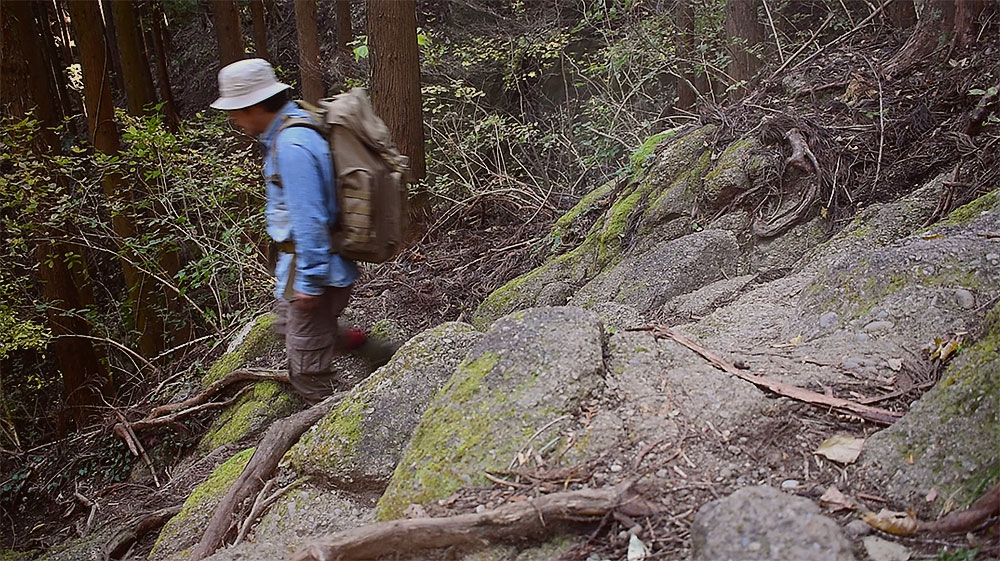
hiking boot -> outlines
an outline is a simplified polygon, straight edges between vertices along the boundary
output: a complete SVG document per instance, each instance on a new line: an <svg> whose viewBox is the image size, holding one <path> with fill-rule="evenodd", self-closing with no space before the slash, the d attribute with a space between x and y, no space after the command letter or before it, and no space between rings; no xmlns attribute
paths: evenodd
<svg viewBox="0 0 1000 561"><path fill-rule="evenodd" d="M369 337L353 352L364 358L373 372L388 363L391 358L401 345L385 339L380 339Z"/></svg>

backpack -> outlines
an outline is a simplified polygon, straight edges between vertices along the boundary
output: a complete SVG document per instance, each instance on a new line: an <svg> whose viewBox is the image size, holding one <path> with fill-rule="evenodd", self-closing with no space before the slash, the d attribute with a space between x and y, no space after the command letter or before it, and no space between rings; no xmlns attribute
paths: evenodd
<svg viewBox="0 0 1000 561"><path fill-rule="evenodd" d="M339 211L335 226L331 232L331 251L351 260L379 263L389 260L401 250L406 233L408 216L407 203L408 158L398 152L384 123L375 115L365 91L359 87L321 101L317 107L302 101L294 102L310 114L309 118L286 117L275 135L290 127L301 126L315 130L329 140L333 160Z"/></svg>

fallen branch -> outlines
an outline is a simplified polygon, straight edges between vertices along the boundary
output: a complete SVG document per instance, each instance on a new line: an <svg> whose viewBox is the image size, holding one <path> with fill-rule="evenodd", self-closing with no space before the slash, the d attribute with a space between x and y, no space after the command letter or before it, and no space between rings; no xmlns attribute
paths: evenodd
<svg viewBox="0 0 1000 561"><path fill-rule="evenodd" d="M498 508L480 513L440 518L421 518L384 522L344 531L307 543L291 557L291 561L312 561L372 559L399 552L474 545L496 542L522 541L527 537L541 537L572 523L600 521L608 512L618 511L630 516L648 516L660 510L632 490L633 482L626 482L612 487L555 493L526 501L506 504Z"/></svg>
<svg viewBox="0 0 1000 561"><path fill-rule="evenodd" d="M233 404L241 397L252 389L252 385L242 388L234 395L230 398L224 401L203 403L190 408L174 412L168 415L154 418L147 418L130 424L129 426L131 431L144 430L154 427L166 425L175 423L179 419L201 411L226 407ZM123 433L126 430L122 423L117 423L114 428L115 433L124 438Z"/></svg>
<svg viewBox="0 0 1000 561"><path fill-rule="evenodd" d="M206 402L215 395L230 385L241 381L273 381L288 384L289 380L287 374L267 374L244 369L240 369L232 372L208 386L204 391L197 395L183 401L167 404L153 409L145 419L150 419L162 416L173 411L191 407Z"/></svg>
<svg viewBox="0 0 1000 561"><path fill-rule="evenodd" d="M773 379L743 372L727 361L703 347L665 326L658 326L635 329L651 331L657 336L670 338L697 353L721 370L757 386L783 396L807 403L831 407L845 413L880 424L892 425L901 415L895 412L875 407L868 406L847 400L814 392L786 384Z"/></svg>
<svg viewBox="0 0 1000 561"><path fill-rule="evenodd" d="M346 392L341 392L330 396L321 402L271 425L265 433L246 467L216 507L200 541L192 550L188 561L199 561L215 552L222 544L231 527L234 513L242 504L245 499L259 492L276 467L280 460L291 446L295 444L303 433L325 415L342 399Z"/></svg>
<svg viewBox="0 0 1000 561"><path fill-rule="evenodd" d="M128 421L120 411L115 411L120 421L114 428L114 433L123 438L133 455L140 456L152 475L156 487L159 488L161 485L151 460Z"/></svg>

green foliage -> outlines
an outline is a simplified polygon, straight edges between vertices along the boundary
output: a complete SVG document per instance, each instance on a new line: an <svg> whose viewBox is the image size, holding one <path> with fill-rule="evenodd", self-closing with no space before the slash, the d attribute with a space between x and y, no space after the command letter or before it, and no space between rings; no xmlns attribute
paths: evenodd
<svg viewBox="0 0 1000 561"><path fill-rule="evenodd" d="M954 550L944 549L940 550L934 558L935 561L973 561L976 559L978 551L974 549L959 548Z"/></svg>

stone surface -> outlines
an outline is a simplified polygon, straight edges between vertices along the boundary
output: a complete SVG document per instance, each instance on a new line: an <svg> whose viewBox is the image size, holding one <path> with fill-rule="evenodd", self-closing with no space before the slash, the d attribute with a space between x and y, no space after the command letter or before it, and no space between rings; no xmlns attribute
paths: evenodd
<svg viewBox="0 0 1000 561"><path fill-rule="evenodd" d="M426 407L434 395L452 375L470 347L482 337L482 333L464 323L446 323L416 335L402 347L386 365L349 393L334 410L306 432L295 446L287 453L286 458L301 474L314 476L339 486L361 490L384 489L403 450Z"/></svg>
<svg viewBox="0 0 1000 561"><path fill-rule="evenodd" d="M533 308L499 319L468 354L453 376L436 396L421 420L378 506L378 519L398 518L411 503L421 503L445 497L459 487L487 483L482 474L485 469L506 469L524 443L540 428L563 415L575 413L584 398L599 385L603 371L603 329L596 313L570 307ZM551 432L542 437L551 440Z"/></svg>
<svg viewBox="0 0 1000 561"><path fill-rule="evenodd" d="M727 497L709 503L701 507L695 516L691 530L692 548L691 561L783 561L798 560L821 561L854 561L849 543L835 522L822 514L817 506L808 499L787 495L771 487L748 487L740 490Z"/></svg>
<svg viewBox="0 0 1000 561"><path fill-rule="evenodd" d="M726 276L735 275L738 249L735 239L730 232L707 230L662 243L651 252L627 258L611 269L599 275L578 291L571 301L574 305L591 306L600 302L612 301L629 305L644 313L658 308L672 297L690 292Z"/></svg>
<svg viewBox="0 0 1000 561"><path fill-rule="evenodd" d="M863 539L863 544L866 552L871 561L908 561L911 556L911 552L903 545L885 540L876 536L868 536Z"/></svg>

